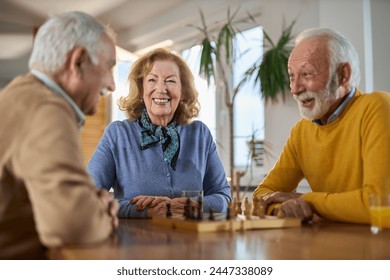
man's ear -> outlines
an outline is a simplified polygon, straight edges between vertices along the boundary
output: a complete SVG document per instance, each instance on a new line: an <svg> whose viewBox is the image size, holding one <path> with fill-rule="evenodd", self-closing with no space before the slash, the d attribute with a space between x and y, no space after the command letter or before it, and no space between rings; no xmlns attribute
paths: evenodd
<svg viewBox="0 0 390 280"><path fill-rule="evenodd" d="M347 62L343 62L345 63L341 63L338 68L337 73L339 80L339 86L344 86L342 87L348 86L351 78L351 67L349 63Z"/></svg>
<svg viewBox="0 0 390 280"><path fill-rule="evenodd" d="M83 74L83 69L88 61L88 54L84 47L77 47L70 51L70 52L68 56L68 66L71 73L77 76L82 76Z"/></svg>

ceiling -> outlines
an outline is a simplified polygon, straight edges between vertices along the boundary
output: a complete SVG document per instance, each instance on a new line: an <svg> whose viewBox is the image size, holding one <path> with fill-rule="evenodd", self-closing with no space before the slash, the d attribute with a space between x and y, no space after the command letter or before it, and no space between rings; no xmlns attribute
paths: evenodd
<svg viewBox="0 0 390 280"><path fill-rule="evenodd" d="M117 34L117 45L133 53L140 54L149 47L161 46L179 50L196 44L199 40L200 32L192 26L201 26L199 10L203 11L208 25L213 26L226 19L228 7L233 11L238 10L236 20L247 16L248 11L257 18L261 13L261 5L266 0L33 0L0 0L0 85L17 75L28 71L27 64L32 45L32 38L33 30L44 22L50 14L67 11L78 10L86 12L96 17L101 21L110 25Z"/></svg>

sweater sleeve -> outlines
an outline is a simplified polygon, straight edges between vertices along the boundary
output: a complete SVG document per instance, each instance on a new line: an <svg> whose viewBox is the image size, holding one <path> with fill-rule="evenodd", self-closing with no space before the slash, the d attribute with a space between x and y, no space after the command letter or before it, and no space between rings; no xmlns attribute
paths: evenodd
<svg viewBox="0 0 390 280"><path fill-rule="evenodd" d="M340 185L340 191L331 193L324 192L310 193L304 194L303 198L309 202L315 210L322 216L328 219L345 222L364 223L369 223L370 219L368 209L368 195L371 193L382 193L390 191L390 130L390 96L386 93L374 93L366 97L365 104L369 104L358 108L362 111L360 135L361 149L354 151L361 154L362 168L361 177L361 185L354 190L346 191ZM340 176L348 176L348 174L340 174ZM354 178L349 179L354 181Z"/></svg>
<svg viewBox="0 0 390 280"><path fill-rule="evenodd" d="M350 106L346 108L347 112L336 121L328 126L317 128L295 126L285 147L275 166L255 191L254 196L274 191L289 192L293 191L302 178L306 177L313 191L303 194L302 198L306 200L317 214L326 219L342 222L361 223L369 223L368 198L369 193L381 193L390 191L390 156L390 96L386 93L375 93L362 96L353 101Z"/></svg>
<svg viewBox="0 0 390 280"><path fill-rule="evenodd" d="M259 185L254 192L253 196L259 196L270 192L274 192L278 191L283 192L292 192L297 188L298 184L304 177L298 160L296 156L294 148L295 128L293 128L289 138L288 139L279 158L273 167L264 179Z"/></svg>
<svg viewBox="0 0 390 280"><path fill-rule="evenodd" d="M88 163L87 169L89 174L90 174L98 188L102 188L108 190L108 191L115 186L116 178L116 165L113 153L114 153L116 137L115 129L114 128L115 124L111 123L106 129L100 141L95 150Z"/></svg>
<svg viewBox="0 0 390 280"><path fill-rule="evenodd" d="M101 241L108 237L112 231L112 220L98 198L97 193L85 169L82 156L82 152L79 140L79 134L76 126L73 112L61 102L45 102L36 108L33 116L26 127L21 128L24 137L16 144L20 147L15 155L13 162L17 174L25 179L26 186L34 213L37 230L43 244L50 247L71 244L83 244Z"/></svg>
<svg viewBox="0 0 390 280"><path fill-rule="evenodd" d="M136 210L135 204L129 204L131 197L125 197L123 193L123 189L117 185L117 172L122 172L119 165L121 164L118 158L118 146L117 142L119 138L124 137L118 135L119 126L119 122L113 122L108 125L101 139L88 164L87 170L95 182L98 188L102 188L108 190L113 189L115 197L117 198L119 205L118 218L147 218L147 210L141 211Z"/></svg>

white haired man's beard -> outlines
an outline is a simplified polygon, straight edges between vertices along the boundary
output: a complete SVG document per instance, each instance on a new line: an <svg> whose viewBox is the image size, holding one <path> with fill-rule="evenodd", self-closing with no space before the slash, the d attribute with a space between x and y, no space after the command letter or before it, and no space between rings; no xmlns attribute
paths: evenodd
<svg viewBox="0 0 390 280"><path fill-rule="evenodd" d="M321 119L329 110L331 106L339 97L338 79L336 71L334 72L331 77L325 89L319 92L314 92L308 91L301 93L298 95L293 95L294 99L298 102L299 110L303 118L310 120ZM314 108L306 108L302 106L302 102L306 100L306 101L314 99Z"/></svg>

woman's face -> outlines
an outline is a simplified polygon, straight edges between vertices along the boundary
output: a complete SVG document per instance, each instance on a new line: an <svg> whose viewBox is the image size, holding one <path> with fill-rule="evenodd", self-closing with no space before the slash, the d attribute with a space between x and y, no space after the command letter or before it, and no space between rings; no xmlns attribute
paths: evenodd
<svg viewBox="0 0 390 280"><path fill-rule="evenodd" d="M153 63L151 71L144 77L143 84L143 99L150 119L153 124L165 126L172 120L181 98L182 91L179 69L174 62L166 60L158 60Z"/></svg>

